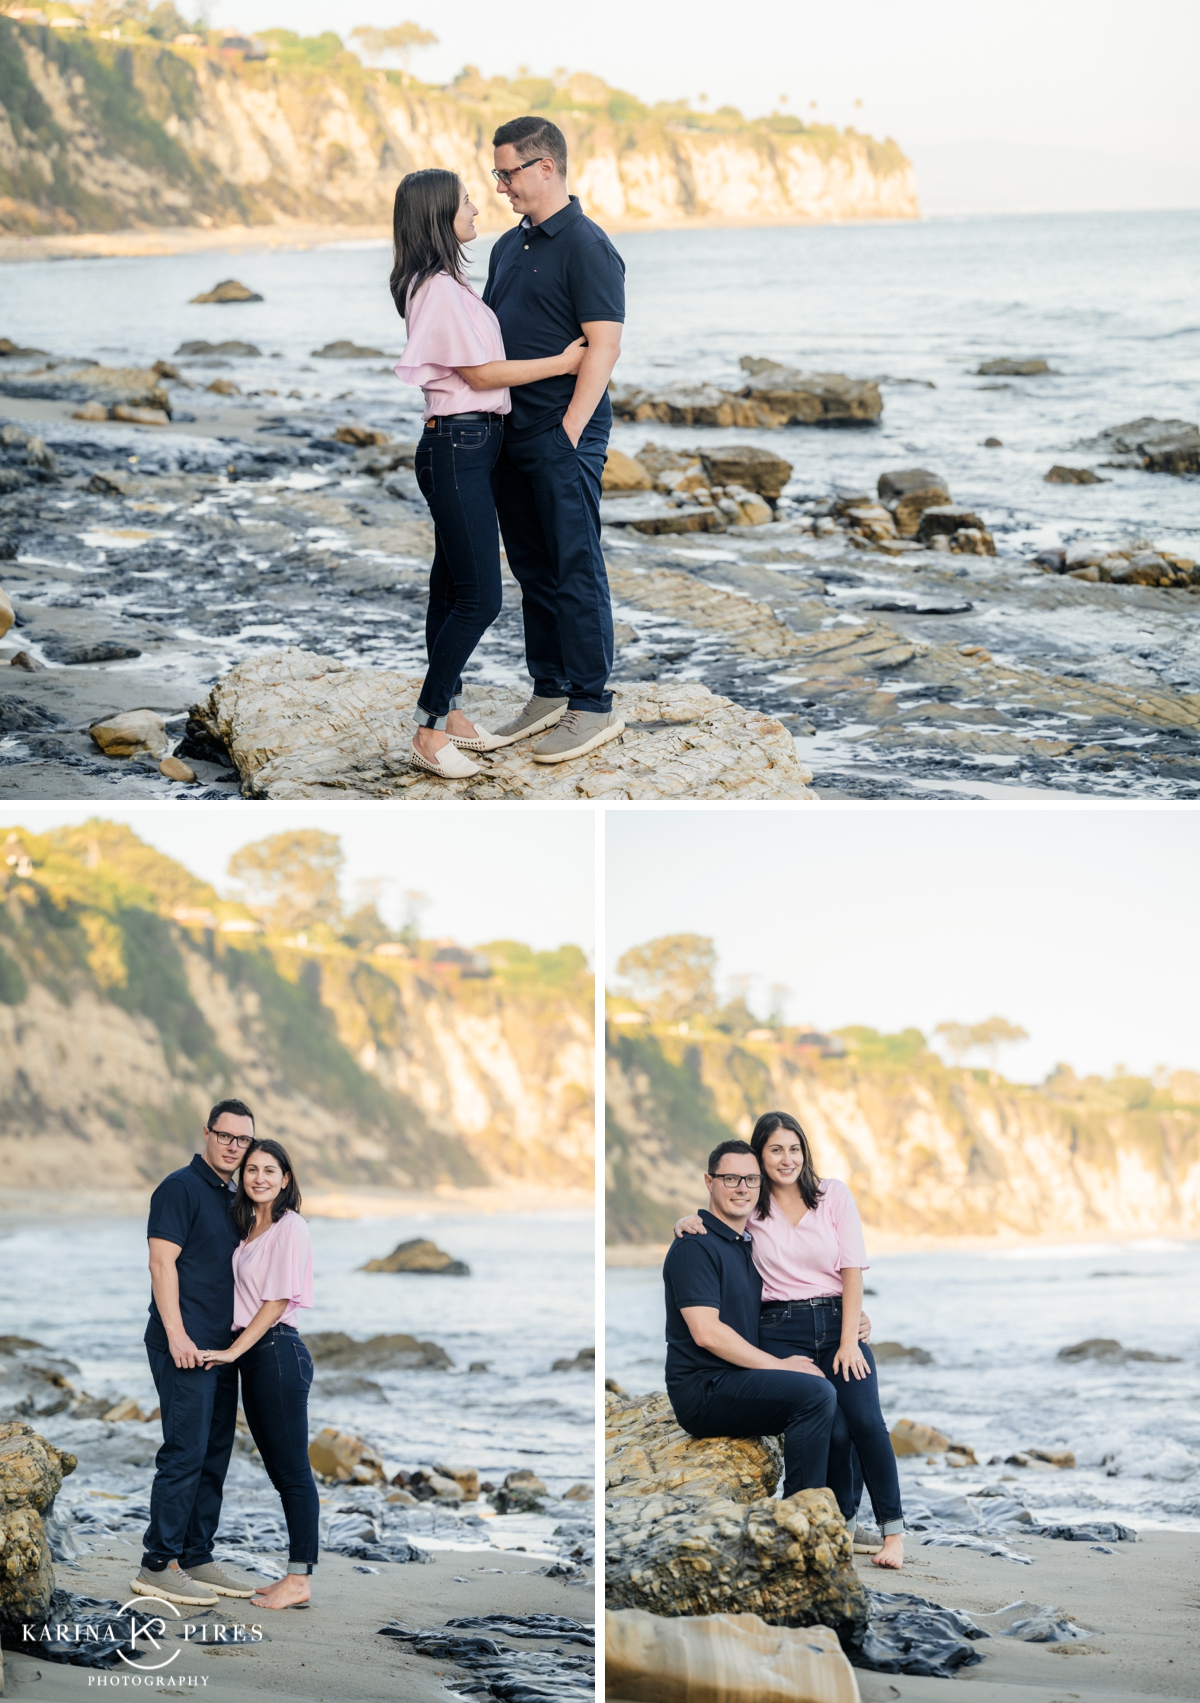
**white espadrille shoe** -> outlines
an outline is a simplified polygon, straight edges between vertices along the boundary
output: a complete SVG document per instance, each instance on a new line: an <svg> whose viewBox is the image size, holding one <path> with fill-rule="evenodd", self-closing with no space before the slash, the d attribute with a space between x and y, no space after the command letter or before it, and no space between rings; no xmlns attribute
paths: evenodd
<svg viewBox="0 0 1200 1703"><path fill-rule="evenodd" d="M439 749L434 759L425 758L413 744L410 753L410 764L414 767L430 773L440 778L455 779L469 778L481 772L480 766L470 761L454 743L449 743Z"/></svg>

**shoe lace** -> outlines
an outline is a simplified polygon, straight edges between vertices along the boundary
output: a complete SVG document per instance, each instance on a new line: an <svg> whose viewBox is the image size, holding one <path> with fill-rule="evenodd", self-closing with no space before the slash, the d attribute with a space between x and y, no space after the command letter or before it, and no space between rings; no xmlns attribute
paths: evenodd
<svg viewBox="0 0 1200 1703"><path fill-rule="evenodd" d="M559 726L561 730L570 733L577 732L583 711L567 709L560 721Z"/></svg>

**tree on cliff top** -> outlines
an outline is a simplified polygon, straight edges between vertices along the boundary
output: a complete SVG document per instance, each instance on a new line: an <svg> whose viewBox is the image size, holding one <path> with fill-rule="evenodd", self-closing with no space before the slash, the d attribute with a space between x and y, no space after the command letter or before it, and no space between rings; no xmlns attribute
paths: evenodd
<svg viewBox="0 0 1200 1703"><path fill-rule="evenodd" d="M936 1026L934 1034L940 1037L957 1065L970 1051L982 1051L988 1056L994 1069L1000 1047L1028 1039L1028 1033L1021 1027L999 1016L995 1016L974 1025L946 1021Z"/></svg>
<svg viewBox="0 0 1200 1703"><path fill-rule="evenodd" d="M391 55L398 59L402 67L407 68L413 50L437 45L439 37L413 22L404 22L397 26L386 28L359 26L350 31L350 40L357 42L364 57L373 63Z"/></svg>
<svg viewBox="0 0 1200 1703"><path fill-rule="evenodd" d="M712 1013L716 1005L715 985L716 951L711 938L688 934L661 937L630 949L618 961L617 972L629 985L632 997L649 1011L657 1021L670 1021Z"/></svg>
<svg viewBox="0 0 1200 1703"><path fill-rule="evenodd" d="M318 830L301 830L272 836L241 848L229 860L228 875L242 887L241 900L273 930L338 924L341 912L338 879L344 858L338 837Z"/></svg>

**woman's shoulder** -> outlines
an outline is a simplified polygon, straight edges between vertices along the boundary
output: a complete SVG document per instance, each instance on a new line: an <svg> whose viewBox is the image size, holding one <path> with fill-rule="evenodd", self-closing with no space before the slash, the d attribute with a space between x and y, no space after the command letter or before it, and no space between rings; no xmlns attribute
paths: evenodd
<svg viewBox="0 0 1200 1703"><path fill-rule="evenodd" d="M854 1197L847 1184L839 1179L828 1178L823 1180L820 1186L820 1202L835 1210L843 1207L848 1203L854 1205Z"/></svg>
<svg viewBox="0 0 1200 1703"><path fill-rule="evenodd" d="M279 1234L294 1239L310 1240L308 1225L301 1215L289 1207L275 1223L274 1227Z"/></svg>

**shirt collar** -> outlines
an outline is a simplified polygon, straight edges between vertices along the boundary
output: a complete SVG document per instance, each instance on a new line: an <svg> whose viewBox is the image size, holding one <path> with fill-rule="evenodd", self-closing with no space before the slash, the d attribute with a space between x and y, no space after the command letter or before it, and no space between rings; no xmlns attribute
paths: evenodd
<svg viewBox="0 0 1200 1703"><path fill-rule="evenodd" d="M189 1167L212 1186L228 1191L233 1187L232 1178L227 1183L221 1180L208 1164L201 1154L195 1154Z"/></svg>
<svg viewBox="0 0 1200 1703"><path fill-rule="evenodd" d="M752 1241L752 1236L748 1230L738 1233L717 1216L706 1209L701 1209L699 1215L706 1225L710 1232L714 1232L723 1239L737 1242Z"/></svg>
<svg viewBox="0 0 1200 1703"><path fill-rule="evenodd" d="M524 216L521 222L522 227L528 230L536 230L552 238L569 222L583 214L578 196L571 195L567 205L536 227L531 225L528 215Z"/></svg>

